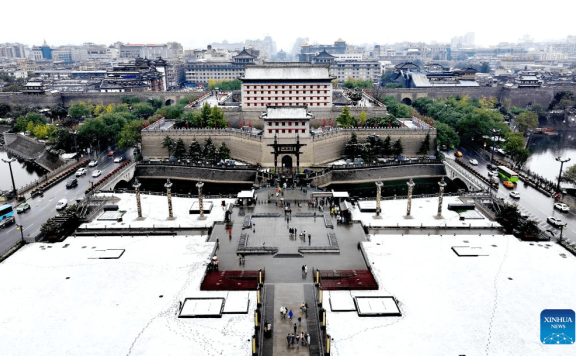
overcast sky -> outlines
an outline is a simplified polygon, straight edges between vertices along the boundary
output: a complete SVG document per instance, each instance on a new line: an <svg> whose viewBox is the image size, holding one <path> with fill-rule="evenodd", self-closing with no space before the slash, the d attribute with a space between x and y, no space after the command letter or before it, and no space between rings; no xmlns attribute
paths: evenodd
<svg viewBox="0 0 576 356"><path fill-rule="evenodd" d="M422 0L402 1L381 1L377 0L359 1L343 0L339 1L309 0L274 1L253 0L245 1L231 0L209 1L143 1L121 0L82 1L60 0L49 1L29 0L24 8L19 1L7 0L2 5L3 15L0 24L0 42L19 42L28 45L41 45L45 39L49 45L78 44L88 42L109 45L117 41L128 43L163 43L171 41L180 42L186 49L204 47L211 42L235 42L272 36L280 50L290 51L297 37L309 37L311 43L331 44L340 37L350 44L384 44L405 41L416 41L448 43L453 36L462 36L467 32L475 32L476 45L486 45L517 41L527 33L537 40L563 40L569 35L576 35L576 28L570 18L576 11L576 2L567 0L552 3L511 0L490 0L467 2L453 0L427 1Z"/></svg>

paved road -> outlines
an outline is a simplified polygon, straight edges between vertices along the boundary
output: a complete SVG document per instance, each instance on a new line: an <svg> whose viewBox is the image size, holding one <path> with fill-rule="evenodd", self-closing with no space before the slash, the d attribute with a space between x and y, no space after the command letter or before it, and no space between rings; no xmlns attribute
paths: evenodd
<svg viewBox="0 0 576 356"><path fill-rule="evenodd" d="M512 190L505 187L501 184L495 196L503 198L508 202L518 204L520 210L524 213L530 216L531 219L536 220L543 231L549 230L554 231L558 237L561 231L546 222L547 217L553 216L559 218L568 223L567 228L563 231L563 236L567 237L576 242L576 212L572 209L567 213L561 212L553 208L554 199L543 194L531 187L519 181L517 186L513 190L520 192L520 199L512 199L509 195ZM474 158L478 160L478 166L473 167L479 172L487 177L489 171L486 165L490 163L490 157L471 147L464 146L456 148L464 154L463 159L469 165L469 159ZM448 159L454 159L453 151L445 153ZM497 153L494 158L502 158Z"/></svg>
<svg viewBox="0 0 576 356"><path fill-rule="evenodd" d="M55 208L56 203L62 198L66 198L71 205L76 199L84 198L84 192L90 185L89 181L96 182L120 164L118 163L113 163L114 158L109 158L105 154L101 154L98 167L85 167L88 171L86 175L78 178L78 186L70 189L66 189L66 179L52 187L44 193L43 197L38 196L26 201L31 205L31 209L22 214L16 214L16 223L22 225L24 236L27 241L33 241L38 234L41 226L47 219L56 216L57 212ZM21 239L21 232L16 230L16 224L0 230L0 253L3 253ZM92 172L97 169L102 171L101 177L92 178ZM75 178L74 174L68 179Z"/></svg>

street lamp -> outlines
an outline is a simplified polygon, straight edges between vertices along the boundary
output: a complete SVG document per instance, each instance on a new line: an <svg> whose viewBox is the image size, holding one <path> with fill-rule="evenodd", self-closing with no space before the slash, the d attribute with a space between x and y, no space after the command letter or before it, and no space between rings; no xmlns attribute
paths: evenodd
<svg viewBox="0 0 576 356"><path fill-rule="evenodd" d="M17 228L17 230L19 230L21 234L21 240L24 245L26 243L24 239L23 230L23 226L18 224L16 224Z"/></svg>
<svg viewBox="0 0 576 356"><path fill-rule="evenodd" d="M560 184L562 171L563 169L563 164L566 162L568 162L572 159L570 158L564 159L564 160L560 157L556 157L555 160L561 163L557 186L556 188L556 192L559 192L560 188Z"/></svg>
<svg viewBox="0 0 576 356"><path fill-rule="evenodd" d="M74 137L75 146L76 160L79 161L78 152L76 137L78 133L78 131L73 131L72 133Z"/></svg>
<svg viewBox="0 0 576 356"><path fill-rule="evenodd" d="M8 159L2 158L2 161L9 164L9 166L11 178L13 189L13 195L15 196L17 195L17 191L16 190L15 185L12 168L11 167L11 163L15 161L17 159L13 158Z"/></svg>
<svg viewBox="0 0 576 356"><path fill-rule="evenodd" d="M491 165L493 165L494 149L495 146L494 137L498 137L499 139L500 134L500 130L494 129L492 129L492 135L491 140L492 138L491 161Z"/></svg>

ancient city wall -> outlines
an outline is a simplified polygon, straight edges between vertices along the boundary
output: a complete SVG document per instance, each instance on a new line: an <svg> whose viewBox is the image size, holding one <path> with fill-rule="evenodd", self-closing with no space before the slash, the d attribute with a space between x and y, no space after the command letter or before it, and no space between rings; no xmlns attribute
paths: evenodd
<svg viewBox="0 0 576 356"><path fill-rule="evenodd" d="M229 183L241 183L254 182L256 178L256 169L247 170L223 167L193 167L189 166L168 164L164 165L158 164L139 164L136 168L136 176L140 178L169 179L177 179L208 182Z"/></svg>
<svg viewBox="0 0 576 356"><path fill-rule="evenodd" d="M182 138L187 148L194 138L202 144L209 136L218 147L223 141L230 148L232 157L250 164L260 164L266 167L274 167L274 161L273 148L266 146L273 143L273 139L265 139L260 136L256 136L226 129L214 130L196 130L181 129L177 130L143 130L142 135L142 153L145 158L158 159L168 158L168 150L162 147L163 139L168 136L175 140ZM359 142L365 142L367 136L375 133L384 139L389 135L393 142L400 138L403 144L405 155L415 156L425 138L426 134L430 133L430 152L433 152L433 147L436 134L435 130L401 128L397 129L342 129L318 136L310 137L301 137L300 142L306 145L301 148L300 163L301 167L326 164L342 157L345 143L350 139L352 132L356 132ZM296 139L283 139L278 143L294 143ZM278 166L281 166L282 158L286 155L278 155ZM287 155L293 158L293 166L297 165L295 156Z"/></svg>

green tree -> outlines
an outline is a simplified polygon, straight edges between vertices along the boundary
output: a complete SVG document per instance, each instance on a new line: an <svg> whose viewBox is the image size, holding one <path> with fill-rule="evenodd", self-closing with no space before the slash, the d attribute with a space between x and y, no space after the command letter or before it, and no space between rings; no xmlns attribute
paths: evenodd
<svg viewBox="0 0 576 356"><path fill-rule="evenodd" d="M342 110L340 114L336 119L337 122L340 126L349 127L354 125L355 121L354 117L351 115L349 110L347 106L345 106Z"/></svg>
<svg viewBox="0 0 576 356"><path fill-rule="evenodd" d="M9 112L11 112L11 109L9 105L4 103L0 103L0 117L6 117Z"/></svg>
<svg viewBox="0 0 576 356"><path fill-rule="evenodd" d="M138 103L133 105L133 107L132 111L134 115L139 118L147 118L151 116L154 112L154 110L153 106L149 103Z"/></svg>
<svg viewBox="0 0 576 356"><path fill-rule="evenodd" d="M42 125L46 123L46 122L42 116L42 115L32 112L28 112L25 116L21 116L17 118L16 123L13 129L17 132L24 131L32 131L28 129L29 123L32 123L32 129L34 125Z"/></svg>
<svg viewBox="0 0 576 356"><path fill-rule="evenodd" d="M506 150L516 165L522 165L526 161L529 156L529 151L524 148L525 144L524 138L522 134L518 132L510 132L506 134L506 142L504 146Z"/></svg>
<svg viewBox="0 0 576 356"><path fill-rule="evenodd" d="M398 140L394 142L392 149L393 154L397 157L401 155L403 155L402 154L404 150L402 142L400 138Z"/></svg>
<svg viewBox="0 0 576 356"><path fill-rule="evenodd" d="M168 156L171 156L174 149L175 143L175 141L171 138L168 136L166 136L163 141L162 143L162 147L167 149L168 151Z"/></svg>
<svg viewBox="0 0 576 356"><path fill-rule="evenodd" d="M186 148L184 143L182 139L180 138L177 140L176 141L174 147L174 151L173 156L177 158L177 159L181 159L185 157L186 153Z"/></svg>
<svg viewBox="0 0 576 356"><path fill-rule="evenodd" d="M534 129L539 126L538 125L538 115L534 112L528 111L526 111L521 113L516 117L515 122L517 127L520 132L525 133L529 130Z"/></svg>
<svg viewBox="0 0 576 356"><path fill-rule="evenodd" d="M568 182L576 185L576 164L566 168L561 177L562 179L562 181Z"/></svg>
<svg viewBox="0 0 576 356"><path fill-rule="evenodd" d="M207 159L212 161L217 158L217 149L212 140L209 136L205 141L202 152L204 157Z"/></svg>
<svg viewBox="0 0 576 356"><path fill-rule="evenodd" d="M222 142L220 147L218 148L218 152L217 154L219 159L222 160L229 159L230 157L230 152L231 154L229 147L224 143L226 142Z"/></svg>
<svg viewBox="0 0 576 356"><path fill-rule="evenodd" d="M201 109L200 111L199 118L199 127L203 128L207 127L209 120L211 119L212 111L208 103L205 103Z"/></svg>
<svg viewBox="0 0 576 356"><path fill-rule="evenodd" d="M365 111L361 111L360 115L358 120L362 127L363 126L364 126L367 120L366 117L366 113Z"/></svg>
<svg viewBox="0 0 576 356"><path fill-rule="evenodd" d="M121 101L122 99L122 103L130 105L140 103L140 98L135 96L122 96Z"/></svg>
<svg viewBox="0 0 576 356"><path fill-rule="evenodd" d="M424 155L428 154L430 145L430 135L428 134L427 133L419 149L418 154L420 154Z"/></svg>
<svg viewBox="0 0 576 356"><path fill-rule="evenodd" d="M392 154L392 148L391 137L388 135L384 140L382 146L382 153L383 155L388 156Z"/></svg>
<svg viewBox="0 0 576 356"><path fill-rule="evenodd" d="M134 120L129 122L123 127L121 133L120 131L118 142L117 142L120 149L125 150L131 147L136 147L141 141L141 131L143 127L143 122L139 120ZM135 105L140 105L139 103Z"/></svg>
<svg viewBox="0 0 576 356"><path fill-rule="evenodd" d="M455 130L450 126L446 124L439 121L435 121L434 126L437 131L436 140L436 144L439 146L445 145L448 147L452 148L459 145L460 141L459 137Z"/></svg>
<svg viewBox="0 0 576 356"><path fill-rule="evenodd" d="M78 119L83 117L87 117L91 114L91 110L87 105L87 104L83 102L78 102L80 103L75 103L71 105L70 109L68 110L68 114L73 118Z"/></svg>
<svg viewBox="0 0 576 356"><path fill-rule="evenodd" d="M188 153L189 157L194 161L199 161L202 156L202 147L199 142L195 139L193 139L189 146Z"/></svg>
<svg viewBox="0 0 576 356"><path fill-rule="evenodd" d="M227 126L227 123L225 119L224 112L216 106L211 109L211 112L210 117L207 123L207 126L213 128L223 128Z"/></svg>

